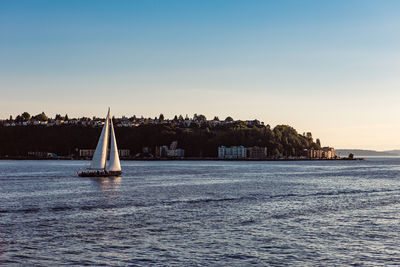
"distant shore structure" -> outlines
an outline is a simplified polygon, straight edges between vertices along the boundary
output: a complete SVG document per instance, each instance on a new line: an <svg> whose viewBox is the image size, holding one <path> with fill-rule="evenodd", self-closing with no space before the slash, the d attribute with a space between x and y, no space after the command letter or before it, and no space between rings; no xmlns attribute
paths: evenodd
<svg viewBox="0 0 400 267"><path fill-rule="evenodd" d="M79 157L82 158L92 158L95 152L95 149L79 149ZM130 151L129 149L118 149L118 154L120 158L128 158L131 156ZM109 154L109 149L108 152Z"/></svg>
<svg viewBox="0 0 400 267"><path fill-rule="evenodd" d="M218 147L218 159L243 159L247 158L247 151L246 147L242 146L235 146L229 147L222 146Z"/></svg>
<svg viewBox="0 0 400 267"><path fill-rule="evenodd" d="M258 120L235 120L229 116L222 121L216 116L212 119L208 119L203 115L194 114L192 118L180 115L167 120L162 113L156 118L148 118L132 116L128 117L124 116L110 119L109 115L105 118L94 117L70 118L67 114L63 116L56 114L55 118L50 118L43 112L32 117L25 111L14 119L11 115L8 120L0 120L0 135L7 137L0 141L0 157L7 157L37 159L88 159L95 156L96 150L87 145L93 146L92 136L99 134L109 125L114 131L114 124L121 143L117 153L120 158L128 160L140 159L147 160L211 159L242 160L267 160L340 159L335 154L335 150L330 147L321 147L321 142L318 138L314 139L311 132L298 133L291 125L277 125L273 127ZM33 138L38 141L32 142ZM107 148L106 154L110 153Z"/></svg>
<svg viewBox="0 0 400 267"><path fill-rule="evenodd" d="M331 147L323 147L323 148L316 150L317 149L312 149L305 151L305 154L308 158L313 159L333 159L336 157L335 153L335 149Z"/></svg>

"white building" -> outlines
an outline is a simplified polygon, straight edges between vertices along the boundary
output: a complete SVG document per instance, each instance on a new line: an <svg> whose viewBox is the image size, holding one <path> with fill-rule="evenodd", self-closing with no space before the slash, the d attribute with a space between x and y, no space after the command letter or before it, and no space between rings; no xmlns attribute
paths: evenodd
<svg viewBox="0 0 400 267"><path fill-rule="evenodd" d="M181 149L177 148L177 141L173 141L169 149L168 146L156 146L155 153L156 157L159 158L184 158L184 149Z"/></svg>
<svg viewBox="0 0 400 267"><path fill-rule="evenodd" d="M170 150L167 150L167 157L172 158L183 158L184 156L184 150L182 149L174 149Z"/></svg>
<svg viewBox="0 0 400 267"><path fill-rule="evenodd" d="M247 154L247 149L243 146L235 146L229 147L222 146L218 147L218 158L221 159L245 159Z"/></svg>

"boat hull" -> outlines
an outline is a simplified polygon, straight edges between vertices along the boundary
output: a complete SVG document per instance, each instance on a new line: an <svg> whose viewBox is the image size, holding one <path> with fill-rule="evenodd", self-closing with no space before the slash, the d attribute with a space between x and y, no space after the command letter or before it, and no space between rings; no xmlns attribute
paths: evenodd
<svg viewBox="0 0 400 267"><path fill-rule="evenodd" d="M78 172L78 176L81 177L111 177L120 176L122 173L122 171L80 171L82 172Z"/></svg>

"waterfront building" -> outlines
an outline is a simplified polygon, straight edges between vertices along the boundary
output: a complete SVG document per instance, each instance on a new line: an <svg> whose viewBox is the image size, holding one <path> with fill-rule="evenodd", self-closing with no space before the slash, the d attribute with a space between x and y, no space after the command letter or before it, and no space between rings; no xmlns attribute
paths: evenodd
<svg viewBox="0 0 400 267"><path fill-rule="evenodd" d="M27 153L29 157L37 158L48 159L53 158L57 158L57 154L49 152L31 151Z"/></svg>
<svg viewBox="0 0 400 267"><path fill-rule="evenodd" d="M79 157L85 157L83 158L89 157L93 157L93 155L95 150L93 149L79 149Z"/></svg>
<svg viewBox="0 0 400 267"><path fill-rule="evenodd" d="M171 150L167 150L167 157L170 158L183 158L184 156L184 150L182 149L175 149Z"/></svg>
<svg viewBox="0 0 400 267"><path fill-rule="evenodd" d="M169 147L165 145L163 146L156 146L155 152L155 156L158 158L184 158L185 151L184 150L184 149L177 148L178 144L178 142L177 141L173 141Z"/></svg>
<svg viewBox="0 0 400 267"><path fill-rule="evenodd" d="M328 147L323 147L322 149L324 154L323 157L326 158L330 159L335 158L335 152L334 148Z"/></svg>
<svg viewBox="0 0 400 267"><path fill-rule="evenodd" d="M246 159L247 157L247 149L243 146L235 146L229 147L222 146L218 147L218 158L221 159Z"/></svg>
<svg viewBox="0 0 400 267"><path fill-rule="evenodd" d="M84 158L89 158L93 157L95 149L79 149L79 157ZM120 158L126 158L130 157L130 150L128 149L118 149L118 153Z"/></svg>
<svg viewBox="0 0 400 267"><path fill-rule="evenodd" d="M254 146L252 147L248 147L247 150L247 158L250 159L266 159L268 155L267 154L267 147L262 147Z"/></svg>
<svg viewBox="0 0 400 267"><path fill-rule="evenodd" d="M323 148L318 150L312 149L308 150L308 158L313 159L334 159L335 157L335 153L334 148L328 147L323 147Z"/></svg>
<svg viewBox="0 0 400 267"><path fill-rule="evenodd" d="M168 146L164 145L165 146L156 146L155 150L155 154L156 158L163 158L167 157Z"/></svg>
<svg viewBox="0 0 400 267"><path fill-rule="evenodd" d="M118 153L120 158L129 158L130 156L130 150L128 149L118 149Z"/></svg>

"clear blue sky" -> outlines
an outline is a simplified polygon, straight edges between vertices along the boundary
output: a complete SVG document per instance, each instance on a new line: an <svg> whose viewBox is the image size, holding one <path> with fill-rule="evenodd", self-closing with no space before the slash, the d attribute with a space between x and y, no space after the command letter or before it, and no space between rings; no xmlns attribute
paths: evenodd
<svg viewBox="0 0 400 267"><path fill-rule="evenodd" d="M171 1L167 0L151 1L38 1L0 0L0 119L27 111L34 115L44 110L50 117L60 113L72 116L104 116L109 105L114 115L142 115L153 118L163 112L166 117L196 113L223 118L230 115L236 119L259 119L273 126L277 124L290 124L300 132L309 131L322 140L323 145L331 145L340 148L364 148L379 149L400 148L400 34L400 0L277 1Z"/></svg>

